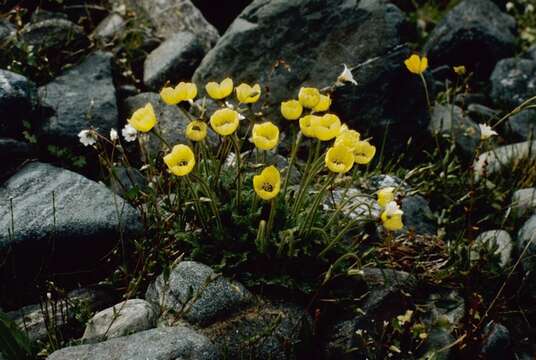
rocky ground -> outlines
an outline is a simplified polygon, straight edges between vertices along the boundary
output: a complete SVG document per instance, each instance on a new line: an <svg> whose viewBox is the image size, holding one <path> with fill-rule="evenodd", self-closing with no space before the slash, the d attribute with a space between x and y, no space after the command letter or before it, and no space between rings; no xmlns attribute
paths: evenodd
<svg viewBox="0 0 536 360"><path fill-rule="evenodd" d="M96 359L362 359L371 358L476 359L530 359L535 357L534 280L536 244L535 156L536 107L510 113L536 94L536 13L530 1L507 2L498 0L426 1L342 0L268 0L238 1L228 6L209 1L172 0L48 1L38 5L31 1L4 1L0 27L0 306L36 347L35 356L55 360ZM186 255L163 273L151 273L137 283L136 295L125 297L131 285L119 276L123 254L135 249L136 241L146 234L146 225L128 191L147 186L140 171L141 157L129 168L117 167L114 180L104 175L95 154L80 145L78 133L92 125L104 134L122 127L134 110L150 101L155 105L162 133L174 143L184 141L182 131L190 120L177 108L164 106L157 95L163 85L189 79L201 84L230 75L237 82L258 82L267 88L270 105L295 97L300 86L328 87L342 71L342 64L348 64L357 83L336 88L332 109L351 126L383 143L381 159L369 184L356 184L352 191L359 194L394 185L403 189L404 241L395 260L372 262L351 278L335 282L327 293L319 290L307 296L283 296L241 283L239 274L221 274ZM424 75L434 104L430 112L420 79L407 71L403 61L414 52L427 54L431 66ZM382 332L381 325L401 318L410 308L427 332L414 332L415 338L398 338L398 329ZM498 124L499 137L484 145L478 123ZM451 93L459 80L451 67L465 65L468 76L460 93ZM496 256L491 271L481 249ZM406 259L426 256L438 256L420 263ZM158 144L150 144L150 151L159 152ZM363 208L348 210L350 218ZM333 196L336 203L347 193Z"/></svg>

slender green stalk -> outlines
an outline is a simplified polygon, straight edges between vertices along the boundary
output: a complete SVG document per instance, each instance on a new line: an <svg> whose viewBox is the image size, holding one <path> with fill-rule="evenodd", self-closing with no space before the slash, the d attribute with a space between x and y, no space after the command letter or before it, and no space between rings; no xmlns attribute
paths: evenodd
<svg viewBox="0 0 536 360"><path fill-rule="evenodd" d="M287 173L285 179L282 193L282 197L285 198L289 182L290 176L291 178L291 173L296 157L302 137L302 134L300 130L296 136L296 139L293 145L292 151L291 152L291 156L288 165Z"/></svg>
<svg viewBox="0 0 536 360"><path fill-rule="evenodd" d="M426 79L425 80L423 73L419 74L419 75L422 81L425 93L427 103L429 111L431 112L432 107L431 103L428 89Z"/></svg>
<svg viewBox="0 0 536 360"><path fill-rule="evenodd" d="M328 178L323 186L317 194L313 202L307 215L306 216L306 220L302 224L299 231L301 235L308 234L314 220L314 217L321 202L324 198L326 191L332 184L336 177L334 174L329 174Z"/></svg>

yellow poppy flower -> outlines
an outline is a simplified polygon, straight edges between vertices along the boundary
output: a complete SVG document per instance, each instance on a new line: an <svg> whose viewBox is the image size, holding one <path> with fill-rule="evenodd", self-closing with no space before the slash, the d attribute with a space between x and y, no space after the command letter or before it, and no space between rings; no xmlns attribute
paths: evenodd
<svg viewBox="0 0 536 360"><path fill-rule="evenodd" d="M144 107L139 109L134 112L132 116L127 122L138 131L146 133L150 131L156 124L157 120L152 104L148 103Z"/></svg>
<svg viewBox="0 0 536 360"><path fill-rule="evenodd" d="M215 111L210 118L210 122L211 126L215 132L222 136L227 136L235 132L239 125L239 113L229 108L225 108Z"/></svg>
<svg viewBox="0 0 536 360"><path fill-rule="evenodd" d="M194 141L202 141L207 135L207 124L202 121L197 120L190 122L187 126L185 132L186 137L191 140Z"/></svg>
<svg viewBox="0 0 536 360"><path fill-rule="evenodd" d="M190 147L186 145L180 144L174 146L171 152L164 157L164 161L167 166L172 173L178 176L184 176L190 173L195 165L196 162L194 154Z"/></svg>
<svg viewBox="0 0 536 360"><path fill-rule="evenodd" d="M274 148L278 144L279 136L279 128L271 122L267 122L260 124L254 124L252 131L252 141L256 147L262 150L269 150Z"/></svg>
<svg viewBox="0 0 536 360"><path fill-rule="evenodd" d="M377 193L378 201L379 205L383 208L390 202L394 200L394 187L388 187L380 189Z"/></svg>
<svg viewBox="0 0 536 360"><path fill-rule="evenodd" d="M300 102L296 100L290 100L281 103L281 113L284 118L288 120L297 120L301 115L303 111L303 108Z"/></svg>
<svg viewBox="0 0 536 360"><path fill-rule="evenodd" d="M317 88L303 87L302 87L299 92L298 98L303 107L309 108L312 109L316 106L317 106L320 101L320 93L318 89Z"/></svg>
<svg viewBox="0 0 536 360"><path fill-rule="evenodd" d="M179 93L175 88L171 87L164 87L160 92L160 96L164 103L168 105L175 105L182 101L182 100Z"/></svg>
<svg viewBox="0 0 536 360"><path fill-rule="evenodd" d="M267 167L258 175L254 176L253 181L254 189L258 196L264 200L270 200L277 196L280 190L281 181L280 177L280 173L274 165Z"/></svg>
<svg viewBox="0 0 536 360"><path fill-rule="evenodd" d="M329 170L336 173L345 173L349 171L352 167L354 163L354 156L352 152L348 150L345 146L340 145L329 148L327 152L325 158L325 163Z"/></svg>
<svg viewBox="0 0 536 360"><path fill-rule="evenodd" d="M211 98L218 100L225 98L231 94L233 90L233 82L231 78L226 78L220 83L215 82L211 82L207 83L205 87L206 91Z"/></svg>
<svg viewBox="0 0 536 360"><path fill-rule="evenodd" d="M193 83L180 82L175 88L169 87L165 87L161 90L160 95L162 99L166 104L171 105L176 105L182 101L189 100L193 100L197 95L197 86Z"/></svg>
<svg viewBox="0 0 536 360"><path fill-rule="evenodd" d="M346 125L342 125L341 130L338 136L336 137L334 145L343 145L345 146L352 151L354 150L360 140L360 133L354 130L350 130Z"/></svg>
<svg viewBox="0 0 536 360"><path fill-rule="evenodd" d="M329 95L320 95L320 99L318 103L313 109L316 112L324 112L328 110L330 106L332 101Z"/></svg>
<svg viewBox="0 0 536 360"><path fill-rule="evenodd" d="M255 84L254 86L247 85L249 84L242 83L235 89L237 98L240 103L254 103L258 101L260 97L261 93L261 89L259 84Z"/></svg>
<svg viewBox="0 0 536 360"><path fill-rule="evenodd" d="M404 62L408 70L412 73L419 75L421 74L427 69L428 65L428 60L427 58L423 56L422 59L419 55L413 54L415 55L412 55L407 59Z"/></svg>
<svg viewBox="0 0 536 360"><path fill-rule="evenodd" d="M307 115L301 118L300 118L299 122L301 131L305 136L310 137L315 137L315 132L314 128L320 117L315 115Z"/></svg>
<svg viewBox="0 0 536 360"><path fill-rule="evenodd" d="M466 69L465 66L461 65L462 66L455 66L454 65L453 70L456 74L461 76L465 74L466 73Z"/></svg>
<svg viewBox="0 0 536 360"><path fill-rule="evenodd" d="M323 116L318 118L313 126L314 131L315 135L318 139L322 141L326 141L330 140L334 138L339 134L341 126L341 122L338 116L331 114L326 114Z"/></svg>
<svg viewBox="0 0 536 360"><path fill-rule="evenodd" d="M404 225L403 224L402 219L403 211L399 207L397 203L393 201L386 204L385 210L381 214L381 218L384 228L389 231L394 231L402 229Z"/></svg>
<svg viewBox="0 0 536 360"><path fill-rule="evenodd" d="M367 141L358 141L355 146L353 151L354 151L355 162L359 164L367 164L371 161L374 156L376 152L376 147L372 145Z"/></svg>

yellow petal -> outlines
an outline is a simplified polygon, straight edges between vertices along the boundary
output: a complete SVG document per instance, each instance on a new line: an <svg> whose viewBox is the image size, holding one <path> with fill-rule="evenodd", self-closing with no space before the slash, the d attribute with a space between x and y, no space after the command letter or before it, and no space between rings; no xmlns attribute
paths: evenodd
<svg viewBox="0 0 536 360"><path fill-rule="evenodd" d="M384 228L389 231L394 231L399 230L403 228L402 215L400 214L396 214L391 216L387 216L387 214L384 210L381 215L381 218Z"/></svg>
<svg viewBox="0 0 536 360"><path fill-rule="evenodd" d="M135 111L132 116L127 122L138 131L146 133L150 131L156 124L157 120L153 107L150 103L147 103L146 106Z"/></svg>
<svg viewBox="0 0 536 360"><path fill-rule="evenodd" d="M299 119L303 111L303 107L299 101L295 100L288 100L290 101L282 102L281 105L281 113L285 119L290 120L295 120Z"/></svg>
<svg viewBox="0 0 536 360"><path fill-rule="evenodd" d="M329 170L336 173L345 173L349 171L352 167L354 163L354 156L345 146L339 145L331 148L327 151L325 158L325 163Z"/></svg>
<svg viewBox="0 0 536 360"><path fill-rule="evenodd" d="M265 200L270 200L276 197L280 190L281 181L279 172L275 166L269 166L263 170L260 174L253 177L253 181L254 189L258 196Z"/></svg>
<svg viewBox="0 0 536 360"><path fill-rule="evenodd" d="M244 83L239 85L236 89L237 100L238 99L240 103L254 103L258 101L260 97L261 93L261 89L259 84L255 84L252 88L250 85Z"/></svg>
<svg viewBox="0 0 536 360"><path fill-rule="evenodd" d="M301 131L305 136L310 137L315 137L315 130L314 130L316 122L318 122L318 121L320 117L315 115L307 115L299 119L300 129Z"/></svg>
<svg viewBox="0 0 536 360"><path fill-rule="evenodd" d="M299 92L299 97L298 95L299 100L303 107L309 108L312 109L316 106L317 106L320 101L320 93L318 89L317 88L307 87L302 87Z"/></svg>
<svg viewBox="0 0 536 360"><path fill-rule="evenodd" d="M210 118L210 122L211 126L215 132L222 136L226 136L230 135L235 132L239 125L239 114L235 111L229 108L226 108L215 111L214 113Z"/></svg>
<svg viewBox="0 0 536 360"><path fill-rule="evenodd" d="M262 150L269 150L274 148L278 144L279 138L279 128L270 122L266 122L261 124L254 124L252 131L252 140L256 147Z"/></svg>
<svg viewBox="0 0 536 360"><path fill-rule="evenodd" d="M194 167L196 162L194 153L189 146L181 144L174 146L171 152L164 157L164 162L172 173L178 176L184 176L188 174L192 171Z"/></svg>
<svg viewBox="0 0 536 360"><path fill-rule="evenodd" d="M316 112L324 112L328 110L331 104L331 99L329 95L320 95L320 99L319 103L312 109Z"/></svg>
<svg viewBox="0 0 536 360"><path fill-rule="evenodd" d="M378 198L378 204L383 208L390 202L394 200L394 187L387 187L379 190L377 194Z"/></svg>
<svg viewBox="0 0 536 360"><path fill-rule="evenodd" d="M185 132L186 137L187 135L187 138L193 141L202 141L207 135L207 124L202 121L197 120L190 122L187 126Z"/></svg>

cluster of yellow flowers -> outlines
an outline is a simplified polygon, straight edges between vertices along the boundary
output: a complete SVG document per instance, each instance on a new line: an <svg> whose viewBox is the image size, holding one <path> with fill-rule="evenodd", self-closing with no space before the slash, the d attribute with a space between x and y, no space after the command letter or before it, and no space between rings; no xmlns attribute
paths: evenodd
<svg viewBox="0 0 536 360"><path fill-rule="evenodd" d="M322 142L333 141L332 146L326 151L324 159L325 165L331 172L338 174L348 173L355 164L369 164L376 152L376 148L366 140L361 139L360 133L343 124L338 116L328 112L332 102L329 94L322 94L319 89L311 87L301 87L298 98L282 102L280 106L281 116L290 121L299 120L299 128L302 135ZM212 99L225 101L234 91L239 104L249 104L257 102L262 94L260 84L251 85L243 83L234 88L233 79L227 78L219 83L210 81L205 87L206 92ZM170 172L177 176L187 176L193 169L196 163L194 151L188 145L179 144L174 146L168 154L164 156L164 161ZM268 166L253 178L253 187L257 195L264 200L273 200L281 191L281 174L275 166ZM217 110L209 117L210 127L220 136L227 137L235 134L243 116L226 102L227 106ZM280 130L271 120L252 125L250 141L260 150L273 150L279 144ZM169 105L175 105L183 101L193 102L198 93L197 86L193 83L182 82L174 87L166 87L161 90L160 95L163 102ZM127 122L138 131L144 133L149 132L158 122L151 103L144 107L137 110ZM208 127L205 121L198 119L190 122L184 132L188 139L195 142L203 141L207 135ZM401 227L401 211L388 204L384 204L385 210L381 215L386 229L393 230Z"/></svg>

